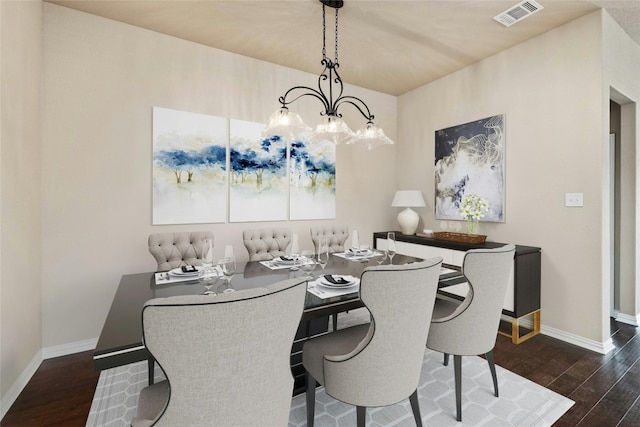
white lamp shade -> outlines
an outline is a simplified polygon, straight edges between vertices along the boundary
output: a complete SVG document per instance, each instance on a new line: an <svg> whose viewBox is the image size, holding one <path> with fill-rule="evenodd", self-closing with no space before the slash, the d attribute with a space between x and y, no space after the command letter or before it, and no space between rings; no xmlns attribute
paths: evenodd
<svg viewBox="0 0 640 427"><path fill-rule="evenodd" d="M335 116L327 116L322 123L318 124L314 132L310 138L314 141L322 141L324 140L333 142L335 144L346 142L352 139L356 135L347 125L342 118Z"/></svg>
<svg viewBox="0 0 640 427"><path fill-rule="evenodd" d="M392 140L385 135L384 131L373 123L368 123L366 127L357 131L353 139L350 140L346 143L360 146L369 150L371 150L381 145L394 144Z"/></svg>
<svg viewBox="0 0 640 427"><path fill-rule="evenodd" d="M309 126L304 123L300 116L296 113L288 110L287 108L283 107L273 113L270 118L267 127L262 131L261 136L264 138L269 138L275 136L280 136L291 141L295 140L305 133L312 130Z"/></svg>
<svg viewBox="0 0 640 427"><path fill-rule="evenodd" d="M396 207L426 207L425 202L423 197L421 191L417 190L400 190L396 192L393 200L391 206Z"/></svg>

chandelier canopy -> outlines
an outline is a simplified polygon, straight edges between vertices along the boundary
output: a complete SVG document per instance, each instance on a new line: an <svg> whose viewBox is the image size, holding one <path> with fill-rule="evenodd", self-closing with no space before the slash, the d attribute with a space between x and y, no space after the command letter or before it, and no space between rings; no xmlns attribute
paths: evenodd
<svg viewBox="0 0 640 427"><path fill-rule="evenodd" d="M318 141L327 140L337 144L342 143L359 145L371 149L381 145L395 143L386 136L383 130L374 124L374 116L364 101L357 97L343 94L343 83L338 71L338 11L344 4L343 0L319 0L322 4L323 43L321 64L325 67L323 71L319 76L317 89L305 86L295 86L286 91L279 99L281 107L271 115L268 125L262 133L262 137L280 136L293 141L312 131L312 128L305 124L298 114L289 110L288 105L303 97L310 96L319 100L323 105L324 110L320 114L323 118L309 137L311 141ZM344 103L355 107L366 120L365 126L356 132L352 131L342 118L342 114L338 110ZM334 8L335 12L335 37L334 60L328 58L326 54L326 25L325 16L326 7Z"/></svg>

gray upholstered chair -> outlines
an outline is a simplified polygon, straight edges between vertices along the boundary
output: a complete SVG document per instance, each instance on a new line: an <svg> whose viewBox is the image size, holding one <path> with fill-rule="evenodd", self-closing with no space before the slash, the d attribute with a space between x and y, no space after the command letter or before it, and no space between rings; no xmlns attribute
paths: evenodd
<svg viewBox="0 0 640 427"><path fill-rule="evenodd" d="M214 239L213 232L200 232L157 233L149 235L148 242L150 252L154 257L157 262L157 271L167 271L185 265L201 265L201 259L203 239Z"/></svg>
<svg viewBox="0 0 640 427"><path fill-rule="evenodd" d="M319 225L310 227L311 238L313 242L316 253L317 253L320 237L328 237L329 253L341 252L345 250L344 245L349 236L349 228L345 225L335 224L337 225Z"/></svg>
<svg viewBox="0 0 640 427"><path fill-rule="evenodd" d="M416 422L420 427L421 421L417 390L425 350L423 345L426 341L436 293L442 258L438 257L424 261L402 265L386 265L366 267L361 276L360 297L371 313L372 322L343 329L306 341L303 346L303 363L306 373L307 426L313 426L314 418L316 380L325 387L327 394L343 402L357 406L357 424L364 427L367 407L385 406L394 404L409 397Z"/></svg>
<svg viewBox="0 0 640 427"><path fill-rule="evenodd" d="M492 375L495 395L498 398L498 386L493 355L500 318L507 288L511 275L514 262L515 246L506 245L496 249L477 249L468 251L464 257L462 271L468 280L469 290L461 304L453 307L453 312L443 317L436 317L432 319L427 342L427 348L444 353L444 362L447 366L450 353L454 355L454 373L455 381L457 422L462 420L461 390L461 356L466 355L485 355ZM438 300L433 313L451 311L449 307L443 308L438 305L451 305L445 300Z"/></svg>
<svg viewBox="0 0 640 427"><path fill-rule="evenodd" d="M145 345L165 372L168 379L142 389L139 397L137 415L132 422L133 427L153 425L160 426L247 426L252 425L287 426L294 383L290 366L290 353L303 310L306 288L304 277L285 280L265 287L220 294L216 296L201 295L160 298L148 301L142 311L143 337Z"/></svg>
<svg viewBox="0 0 640 427"><path fill-rule="evenodd" d="M293 234L290 229L284 228L275 229L269 228L251 229L243 231L243 241L249 255L249 261L260 261L273 259L286 254L287 247L290 245Z"/></svg>

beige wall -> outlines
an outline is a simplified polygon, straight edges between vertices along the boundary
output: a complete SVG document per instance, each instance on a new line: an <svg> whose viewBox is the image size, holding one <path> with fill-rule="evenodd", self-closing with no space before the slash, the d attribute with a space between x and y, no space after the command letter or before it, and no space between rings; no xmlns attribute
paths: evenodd
<svg viewBox="0 0 640 427"><path fill-rule="evenodd" d="M92 339L99 335L121 274L155 270L156 265L147 248L148 233L204 229L214 231L217 251L227 243L235 244L238 253L247 256L240 236L244 228L288 226L299 233L302 245L310 244L309 221L161 226L151 226L151 155L152 107L157 106L264 123L278 106L277 98L294 84L316 85L318 77L49 4L44 4L43 146L42 150L43 204L44 348ZM387 146L371 151L339 145L337 159L337 221L358 229L362 240L371 239L372 232L395 226L396 209L389 206L395 189L396 165L396 148ZM396 97L352 87L345 90L365 100L392 140L396 135ZM318 122L319 102L303 98L294 105L309 124ZM355 128L364 124L345 106L346 120Z"/></svg>
<svg viewBox="0 0 640 427"><path fill-rule="evenodd" d="M214 231L218 248L232 242L242 254L241 229L265 226L289 226L300 233L303 245L309 243L309 221L169 226L151 226L151 107L158 106L253 121L266 121L280 95L293 84L315 85L316 76L265 63L49 4L2 2L0 8L2 66L0 80L2 127L0 137L0 364L2 401L43 347L51 353L75 343L88 348L100 331L120 275L156 268L145 243L149 233L201 229ZM349 86L347 90L368 102L380 124L398 144L369 152L341 146L338 150L337 221L359 229L361 240L380 229L395 228L396 210L388 206L396 188L421 188L430 206L417 210L422 218L420 227L439 228L433 217L433 136L435 130L495 114L505 113L507 138L506 223L481 225L491 240L541 246L543 251L542 323L546 333L584 338L586 344L596 347L607 339L608 290L602 284L608 273L603 249L606 245L603 181L607 135L609 87L614 87L635 102L640 96L636 78L640 73L639 50L607 15L596 12L397 98ZM571 209L563 207L565 192L584 192L585 207ZM314 102L302 100L297 107L306 120L313 123L319 107ZM638 108L623 110L623 117L632 116L637 124ZM38 83L42 75L42 115L40 121ZM638 141L638 126L627 124L629 133ZM357 128L357 116L351 113L346 120Z"/></svg>
<svg viewBox="0 0 640 427"><path fill-rule="evenodd" d="M24 2L2 1L0 5L0 51L2 56L0 74L0 118L1 122L0 145L0 370L0 394L2 398L2 416L6 412L8 400L20 390L13 386L22 375L24 382L39 364L42 344L42 313L40 212L41 208L40 176L40 88L41 66L41 4L37 2Z"/></svg>
<svg viewBox="0 0 640 427"><path fill-rule="evenodd" d="M601 259L602 139L602 74L600 64L602 46L600 16L596 13L579 19L411 92L400 97L398 107L398 139L403 142L398 147L398 185L418 184L429 200L433 200L433 172L434 134L436 130L497 114L506 114L506 206L504 223L481 223L481 230L490 240L542 247L542 323L547 333L563 332L584 338L597 347L602 340ZM564 206L565 192L584 192L584 208L568 208ZM439 229L432 207L423 219L430 228Z"/></svg>

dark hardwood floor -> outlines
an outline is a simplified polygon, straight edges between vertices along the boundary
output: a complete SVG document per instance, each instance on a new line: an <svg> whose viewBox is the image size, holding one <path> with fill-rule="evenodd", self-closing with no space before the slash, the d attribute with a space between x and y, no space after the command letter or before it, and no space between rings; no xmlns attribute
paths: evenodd
<svg viewBox="0 0 640 427"><path fill-rule="evenodd" d="M562 427L569 426L640 426L640 335L637 328L612 321L612 336L616 349L606 355L597 354L543 335L539 335L519 345L513 345L508 337L498 336L494 353L495 363L575 401L575 405L554 425ZM93 371L92 352L85 352L44 361L35 374L1 422L1 426L70 426L84 426L87 418L99 374Z"/></svg>

